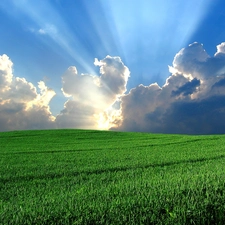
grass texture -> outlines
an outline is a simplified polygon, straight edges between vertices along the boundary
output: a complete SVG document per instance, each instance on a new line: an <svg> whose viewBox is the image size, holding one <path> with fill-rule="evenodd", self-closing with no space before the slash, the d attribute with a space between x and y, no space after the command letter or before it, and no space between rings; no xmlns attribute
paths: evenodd
<svg viewBox="0 0 225 225"><path fill-rule="evenodd" d="M92 225L99 224L127 225L148 224L200 224L225 224L225 135L199 136L154 134L104 131L78 130L42 130L40 131L24 131L4 132L0 133L0 224L26 225L31 224L49 225L62 224L88 224Z"/></svg>

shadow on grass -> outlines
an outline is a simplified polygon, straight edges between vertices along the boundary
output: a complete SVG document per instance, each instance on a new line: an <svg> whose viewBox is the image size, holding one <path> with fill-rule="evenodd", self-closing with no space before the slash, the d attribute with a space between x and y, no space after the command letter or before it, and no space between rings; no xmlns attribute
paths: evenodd
<svg viewBox="0 0 225 225"><path fill-rule="evenodd" d="M141 165L126 167L118 167L110 168L98 169L79 171L71 172L59 174L54 174L52 173L40 175L35 175L19 176L8 178L0 178L0 182L3 184L15 182L20 182L36 180L51 179L67 177L73 177L85 175L91 175L107 173L113 173L126 171L138 169L146 169L151 168L162 167L178 165L183 164L196 163L203 162L211 160L219 160L225 158L225 155L220 155L214 157L206 158L192 159L177 161L166 162L162 163L158 163L146 165L141 166Z"/></svg>
<svg viewBox="0 0 225 225"><path fill-rule="evenodd" d="M96 151L117 150L117 151L120 150L120 148L118 149L118 147L112 147L108 148L98 148L80 149L58 149L60 150L55 149L51 150L47 150L31 151L26 151L8 152L2 152L1 155L7 155L26 154L50 154L65 153L70 152L68 153L77 152L91 152ZM185 145L189 143L201 142L205 141L214 140L220 139L218 138L214 138L204 139L206 140L199 138L201 139L197 139L181 141L162 143L157 143L139 144L135 145L135 143L134 142L133 147L138 148L148 148L160 146L180 145ZM123 147L121 147L121 149L122 151Z"/></svg>

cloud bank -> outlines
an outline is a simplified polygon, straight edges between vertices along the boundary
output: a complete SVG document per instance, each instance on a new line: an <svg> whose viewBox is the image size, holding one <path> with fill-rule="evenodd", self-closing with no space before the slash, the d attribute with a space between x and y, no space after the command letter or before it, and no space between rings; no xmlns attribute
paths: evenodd
<svg viewBox="0 0 225 225"><path fill-rule="evenodd" d="M181 49L174 58L173 64L169 69L172 74L166 81L166 82L161 88L156 84L152 84L148 86L140 85L132 90L126 95L121 98L121 114L122 119L121 124L117 129L119 130L170 133L197 134L225 133L225 42L217 46L217 51L212 58L208 55L201 44L197 43L193 43L186 48Z"/></svg>
<svg viewBox="0 0 225 225"><path fill-rule="evenodd" d="M128 68L124 65L120 57L114 57L108 56L101 60L95 59L94 64L99 67L99 75L95 76L90 74L79 74L75 66L70 66L62 76L62 91L66 99L64 107L58 115L54 117L50 110L49 103L56 93L52 89L48 88L44 82L40 81L36 87L25 79L13 76L13 64L7 55L0 56L0 131L27 129L68 128L99 129L108 129L124 131L133 131L167 133L200 134L204 134L225 133L225 42L217 46L217 51L213 56L209 56L205 50L202 44L194 43L180 50L175 56L172 65L168 67L171 74L166 80L165 84L161 87L156 83L145 86L141 84L127 92L126 87L130 73Z"/></svg>

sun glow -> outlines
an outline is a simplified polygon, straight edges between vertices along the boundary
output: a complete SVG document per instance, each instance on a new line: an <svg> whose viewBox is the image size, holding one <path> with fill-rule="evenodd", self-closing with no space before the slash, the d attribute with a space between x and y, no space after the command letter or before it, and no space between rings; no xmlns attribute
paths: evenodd
<svg viewBox="0 0 225 225"><path fill-rule="evenodd" d="M107 130L111 128L115 128L121 125L122 119L122 113L120 109L119 110L114 108L112 107L114 106L110 106L108 109L101 113L97 114L94 115L95 118L98 124L97 130L98 129L103 130Z"/></svg>
<svg viewBox="0 0 225 225"><path fill-rule="evenodd" d="M108 119L105 113L101 113L97 115L96 113L94 116L97 122L97 129L102 130L108 130L110 128L110 124Z"/></svg>

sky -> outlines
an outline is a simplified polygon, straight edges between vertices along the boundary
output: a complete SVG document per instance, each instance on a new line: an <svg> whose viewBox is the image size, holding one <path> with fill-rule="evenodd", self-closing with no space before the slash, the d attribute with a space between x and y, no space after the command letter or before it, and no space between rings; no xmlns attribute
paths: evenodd
<svg viewBox="0 0 225 225"><path fill-rule="evenodd" d="M0 0L0 131L36 129L52 129L69 128L166 133L199 134L210 134L225 133L225 0L191 0L187 1L161 0L75 0Z"/></svg>

